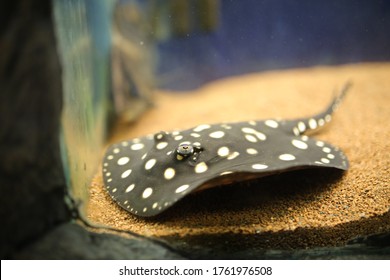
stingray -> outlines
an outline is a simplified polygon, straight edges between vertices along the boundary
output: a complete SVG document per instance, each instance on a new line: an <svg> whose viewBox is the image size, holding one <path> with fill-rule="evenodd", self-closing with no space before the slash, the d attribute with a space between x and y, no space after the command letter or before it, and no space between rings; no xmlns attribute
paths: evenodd
<svg viewBox="0 0 390 280"><path fill-rule="evenodd" d="M108 148L103 160L103 176L105 187L112 199L126 210L135 215L145 217L158 215L192 192L198 190L232 183L297 169L320 167L347 170L349 166L348 159L340 149L328 143L304 135L321 128L331 121L332 115L345 95L350 85L348 82L342 89L339 95L334 97L331 103L323 112L308 118L301 118L289 120L266 119L268 120L213 124L204 124L182 131L163 132L113 144Z"/></svg>

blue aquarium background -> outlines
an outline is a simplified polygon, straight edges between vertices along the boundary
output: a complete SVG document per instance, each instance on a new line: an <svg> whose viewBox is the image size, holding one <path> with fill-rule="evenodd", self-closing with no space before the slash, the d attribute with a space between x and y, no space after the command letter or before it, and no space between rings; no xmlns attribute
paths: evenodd
<svg viewBox="0 0 390 280"><path fill-rule="evenodd" d="M190 1L192 21L194 28L181 36L172 36L157 43L159 61L156 70L158 86L165 89L184 90L191 89L209 81L227 76L259 71L319 65L330 65L374 61L390 61L390 1L382 0L341 0L321 1L299 0L294 1L282 0L221 0L215 14L218 18L217 24L213 30L207 32L197 29L196 22L197 18L202 17L202 13L196 10L197 1ZM170 16L167 11L166 17Z"/></svg>

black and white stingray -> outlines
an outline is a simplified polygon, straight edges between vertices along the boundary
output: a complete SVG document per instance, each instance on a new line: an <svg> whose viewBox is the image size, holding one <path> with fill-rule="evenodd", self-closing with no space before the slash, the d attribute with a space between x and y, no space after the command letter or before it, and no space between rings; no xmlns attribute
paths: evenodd
<svg viewBox="0 0 390 280"><path fill-rule="evenodd" d="M103 176L106 189L112 198L124 209L138 216L153 216L162 212L193 191L205 188L259 177L290 170L317 167L347 170L349 166L348 160L340 149L327 143L310 138L304 134L322 127L331 120L332 116L350 85L346 84L324 112L308 118L301 118L293 120L277 120L273 119L233 123L212 124L203 124L193 128L181 131L163 132L114 144L108 148L103 161Z"/></svg>

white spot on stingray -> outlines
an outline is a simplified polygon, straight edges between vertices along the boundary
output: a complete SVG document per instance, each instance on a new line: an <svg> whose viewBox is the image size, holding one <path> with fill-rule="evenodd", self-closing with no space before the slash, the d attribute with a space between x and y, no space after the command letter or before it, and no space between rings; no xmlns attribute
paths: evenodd
<svg viewBox="0 0 390 280"><path fill-rule="evenodd" d="M176 136L180 134L180 132L178 131L173 131L172 134L174 136Z"/></svg>
<svg viewBox="0 0 390 280"><path fill-rule="evenodd" d="M319 119L318 122L319 126L323 126L325 123L324 119L320 118L322 119Z"/></svg>
<svg viewBox="0 0 390 280"><path fill-rule="evenodd" d="M248 122L248 123L253 126L256 126L257 122L256 124L256 121L252 121L254 120Z"/></svg>
<svg viewBox="0 0 390 280"><path fill-rule="evenodd" d="M200 146L202 145L198 142L194 142L193 145L194 146Z"/></svg>
<svg viewBox="0 0 390 280"><path fill-rule="evenodd" d="M323 147L324 146L324 142L320 141L317 141L316 144L318 147Z"/></svg>
<svg viewBox="0 0 390 280"><path fill-rule="evenodd" d="M253 134L260 140L266 140L266 136L263 133L259 132L252 128L245 127L241 129L242 131L243 132L249 134Z"/></svg>
<svg viewBox="0 0 390 280"><path fill-rule="evenodd" d="M254 134L258 132L256 130L252 128L245 127L241 129L242 131L242 132L250 134Z"/></svg>
<svg viewBox="0 0 390 280"><path fill-rule="evenodd" d="M310 119L308 123L310 128L312 129L316 129L317 127L317 123L315 119Z"/></svg>
<svg viewBox="0 0 390 280"><path fill-rule="evenodd" d="M118 159L117 164L119 165L123 165L127 164L130 160L130 158L128 157L120 157L122 158Z"/></svg>
<svg viewBox="0 0 390 280"><path fill-rule="evenodd" d="M230 171L226 171L219 174L222 176L227 175L229 174L232 174L234 172Z"/></svg>
<svg viewBox="0 0 390 280"><path fill-rule="evenodd" d="M219 148L217 153L218 153L219 156L224 157L228 156L230 152L228 147L222 147L220 148Z"/></svg>
<svg viewBox="0 0 390 280"><path fill-rule="evenodd" d="M133 190L135 186L135 184L132 184L126 188L125 192L127 193Z"/></svg>
<svg viewBox="0 0 390 280"><path fill-rule="evenodd" d="M290 161L295 160L295 156L291 154L283 154L279 156L279 159L285 161Z"/></svg>
<svg viewBox="0 0 390 280"><path fill-rule="evenodd" d="M109 160L112 160L114 158L113 155L111 155L107 156L108 161Z"/></svg>
<svg viewBox="0 0 390 280"><path fill-rule="evenodd" d="M332 150L328 147L325 147L321 150L326 153L330 153L331 151Z"/></svg>
<svg viewBox="0 0 390 280"><path fill-rule="evenodd" d="M297 136L300 134L300 133L297 127L294 127L293 130L294 135Z"/></svg>
<svg viewBox="0 0 390 280"><path fill-rule="evenodd" d="M161 133L160 133L156 135L156 137L159 141L160 140L162 139L164 135Z"/></svg>
<svg viewBox="0 0 390 280"><path fill-rule="evenodd" d="M333 159L336 157L332 154L328 154L327 156L329 159Z"/></svg>
<svg viewBox="0 0 390 280"><path fill-rule="evenodd" d="M183 185L179 187L175 190L175 193L181 193L188 189L189 187L189 185ZM165 205L164 203L164 206L166 206L169 204Z"/></svg>
<svg viewBox="0 0 390 280"><path fill-rule="evenodd" d="M308 136L304 135L300 138L304 141L307 141L308 140Z"/></svg>
<svg viewBox="0 0 390 280"><path fill-rule="evenodd" d="M266 140L266 135L262 133L258 132L259 133L256 133L257 138L258 138L263 141Z"/></svg>
<svg viewBox="0 0 390 280"><path fill-rule="evenodd" d="M183 138L183 136L182 135L178 135L173 138L177 141L184 139Z"/></svg>
<svg viewBox="0 0 390 280"><path fill-rule="evenodd" d="M164 173L164 178L168 180L171 180L175 175L175 169L171 168L167 168Z"/></svg>
<svg viewBox="0 0 390 280"><path fill-rule="evenodd" d="M239 152L234 152L230 154L227 158L229 160L235 159L235 158L239 156Z"/></svg>
<svg viewBox="0 0 390 280"><path fill-rule="evenodd" d="M201 135L197 133L191 133L190 135L195 138L197 138L201 137Z"/></svg>
<svg viewBox="0 0 390 280"><path fill-rule="evenodd" d="M204 130L209 129L211 126L207 124L202 124L204 125L200 125L193 129L194 132L200 132Z"/></svg>
<svg viewBox="0 0 390 280"><path fill-rule="evenodd" d="M120 150L119 148L115 148L113 151L113 153L117 154L118 152L119 154Z"/></svg>
<svg viewBox="0 0 390 280"><path fill-rule="evenodd" d="M167 142L161 142L157 144L156 147L156 148L160 150L165 148L169 145L168 144Z"/></svg>
<svg viewBox="0 0 390 280"><path fill-rule="evenodd" d="M330 116L329 114L325 116L325 120L326 122L330 122L332 117L331 118L331 114Z"/></svg>
<svg viewBox="0 0 390 280"><path fill-rule="evenodd" d="M133 144L131 147L132 150L140 150L144 148L144 144L140 143L135 143L137 144Z"/></svg>
<svg viewBox="0 0 390 280"><path fill-rule="evenodd" d="M272 128L277 128L278 126L278 122L277 122L274 120L266 120L265 122L265 126L266 125Z"/></svg>
<svg viewBox="0 0 390 280"><path fill-rule="evenodd" d="M115 189L112 189L112 193L115 193L117 190L117 188L113 188Z"/></svg>
<svg viewBox="0 0 390 280"><path fill-rule="evenodd" d="M152 206L153 209L156 209L158 205L158 203L156 201Z"/></svg>
<svg viewBox="0 0 390 280"><path fill-rule="evenodd" d="M256 164L252 165L252 168L258 170L260 170L268 168L268 166L263 164Z"/></svg>
<svg viewBox="0 0 390 280"><path fill-rule="evenodd" d="M121 178L123 179L126 178L131 174L132 170L130 169L129 169L125 171L121 174Z"/></svg>
<svg viewBox="0 0 390 280"><path fill-rule="evenodd" d="M211 133L208 135L212 138L217 138L215 139L221 138L226 134L222 131L216 131Z"/></svg>
<svg viewBox="0 0 390 280"><path fill-rule="evenodd" d="M105 167L109 166L108 165L108 163L106 162L102 165Z"/></svg>
<svg viewBox="0 0 390 280"><path fill-rule="evenodd" d="M122 141L124 142L121 142L121 145L124 147L126 147L130 144L126 141Z"/></svg>
<svg viewBox="0 0 390 280"><path fill-rule="evenodd" d="M112 180L112 178L109 178L108 180L107 178L107 182L111 182Z"/></svg>
<svg viewBox="0 0 390 280"><path fill-rule="evenodd" d="M167 155L173 154L171 153L174 151L171 151L167 152Z"/></svg>
<svg viewBox="0 0 390 280"><path fill-rule="evenodd" d="M143 210L143 212L147 212L147 207L144 207Z"/></svg>
<svg viewBox="0 0 390 280"><path fill-rule="evenodd" d="M135 138L131 141L134 143L140 143L140 139L139 138Z"/></svg>
<svg viewBox="0 0 390 280"><path fill-rule="evenodd" d="M198 173L202 173L206 171L207 171L208 167L205 162L200 162L202 163L198 163L195 167L195 172Z"/></svg>
<svg viewBox="0 0 390 280"><path fill-rule="evenodd" d="M325 158L321 158L321 162L326 163L330 163L329 159Z"/></svg>
<svg viewBox="0 0 390 280"><path fill-rule="evenodd" d="M145 153L141 158L142 160L146 158L147 157L147 153Z"/></svg>
<svg viewBox="0 0 390 280"><path fill-rule="evenodd" d="M111 175L110 171L109 173L108 171L105 175L108 177L112 176Z"/></svg>
<svg viewBox="0 0 390 280"><path fill-rule="evenodd" d="M315 163L319 164L323 164L323 163L319 161L315 161Z"/></svg>
<svg viewBox="0 0 390 280"><path fill-rule="evenodd" d="M156 163L157 162L156 159L152 159L148 160L145 164L145 168L146 170L150 170Z"/></svg>
<svg viewBox="0 0 390 280"><path fill-rule="evenodd" d="M298 125L298 129L300 132L304 132L306 128L306 126L304 122L299 122Z"/></svg>
<svg viewBox="0 0 390 280"><path fill-rule="evenodd" d="M124 203L124 205L128 204L128 200L125 200L127 201L124 201L123 205Z"/></svg>
<svg viewBox="0 0 390 280"><path fill-rule="evenodd" d="M246 134L245 137L247 141L254 143L258 142L257 141L256 137L252 135L248 134Z"/></svg>
<svg viewBox="0 0 390 280"><path fill-rule="evenodd" d="M222 124L221 127L227 129L231 129L232 127L231 126L226 124Z"/></svg>
<svg viewBox="0 0 390 280"><path fill-rule="evenodd" d="M145 199L151 196L153 192L153 189L149 187L145 189L142 194L142 198Z"/></svg>
<svg viewBox="0 0 390 280"><path fill-rule="evenodd" d="M245 151L249 154L254 155L258 154L258 151L257 150L252 148L249 148Z"/></svg>
<svg viewBox="0 0 390 280"><path fill-rule="evenodd" d="M296 147L300 149L307 149L308 147L308 146L305 142L295 139L293 141L292 139L292 144Z"/></svg>

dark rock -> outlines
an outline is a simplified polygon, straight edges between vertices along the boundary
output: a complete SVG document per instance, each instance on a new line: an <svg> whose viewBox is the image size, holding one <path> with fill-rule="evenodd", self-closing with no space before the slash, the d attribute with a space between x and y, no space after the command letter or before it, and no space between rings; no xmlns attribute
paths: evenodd
<svg viewBox="0 0 390 280"><path fill-rule="evenodd" d="M110 234L102 234L91 232L77 224L68 223L58 227L36 242L28 246L20 252L12 256L12 258L21 259L183 259L180 255L175 253L165 246L156 242L142 238L135 237L125 238Z"/></svg>
<svg viewBox="0 0 390 280"><path fill-rule="evenodd" d="M0 256L4 257L14 250L33 240L54 226L70 219L70 214L64 202L66 187L60 154L59 139L59 134L62 99L61 67L58 59L51 13L51 1L46 0L34 5L33 1L21 0L19 1L2 1L0 5L1 14L7 14L0 17L0 124L0 196L2 229L0 233L1 245Z"/></svg>

